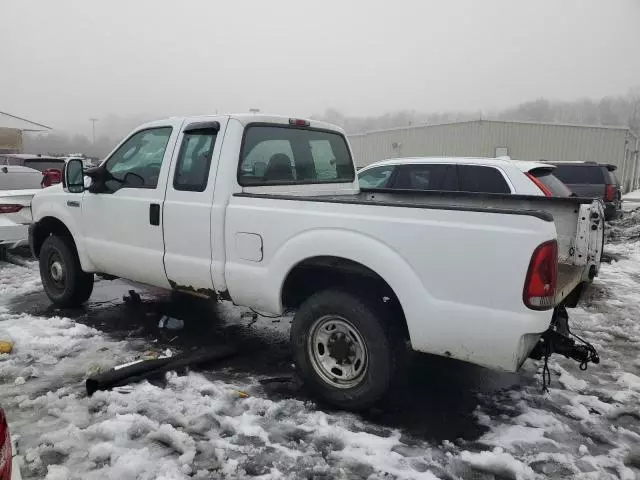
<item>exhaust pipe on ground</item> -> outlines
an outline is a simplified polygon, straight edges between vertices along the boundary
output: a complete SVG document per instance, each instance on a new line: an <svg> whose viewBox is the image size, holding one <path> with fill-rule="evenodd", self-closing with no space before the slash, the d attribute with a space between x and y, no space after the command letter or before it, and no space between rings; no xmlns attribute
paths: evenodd
<svg viewBox="0 0 640 480"><path fill-rule="evenodd" d="M236 353L236 348L229 346L220 346L201 351L182 354L172 357L144 360L118 368L117 367L106 372L87 378L85 385L89 396L99 390L109 390L113 388L150 379L159 377L168 371L177 370L203 365L230 357Z"/></svg>

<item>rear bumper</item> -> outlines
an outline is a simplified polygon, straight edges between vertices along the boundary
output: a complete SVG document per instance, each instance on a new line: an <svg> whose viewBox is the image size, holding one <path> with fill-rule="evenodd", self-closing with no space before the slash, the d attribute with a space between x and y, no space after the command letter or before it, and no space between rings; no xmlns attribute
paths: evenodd
<svg viewBox="0 0 640 480"><path fill-rule="evenodd" d="M465 312L465 318L456 318L460 308L442 314L448 319L447 325L456 327L443 329L440 324L424 325L423 331L428 334L421 338L411 334L412 349L422 352L449 357L497 370L517 372L536 345L540 337L550 326L553 315L553 310L539 311L524 309L518 312L468 307L473 309L473 317L477 320L472 324L467 320L472 317L469 311Z"/></svg>
<svg viewBox="0 0 640 480"><path fill-rule="evenodd" d="M0 246L8 248L13 248L28 244L28 225L20 224L15 223L6 219L0 219Z"/></svg>

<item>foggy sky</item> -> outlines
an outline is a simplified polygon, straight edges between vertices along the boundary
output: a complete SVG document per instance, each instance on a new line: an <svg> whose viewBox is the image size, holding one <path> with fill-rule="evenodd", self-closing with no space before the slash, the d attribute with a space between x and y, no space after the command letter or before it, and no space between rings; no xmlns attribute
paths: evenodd
<svg viewBox="0 0 640 480"><path fill-rule="evenodd" d="M400 109L423 111L498 109L540 97L560 100L621 94L640 83L640 1L636 0L414 0L327 0L317 1L289 0L107 0L0 0L0 109L60 128L89 133L88 117L185 114L244 111L254 107L269 112L307 116L332 107L350 115L373 115Z"/></svg>

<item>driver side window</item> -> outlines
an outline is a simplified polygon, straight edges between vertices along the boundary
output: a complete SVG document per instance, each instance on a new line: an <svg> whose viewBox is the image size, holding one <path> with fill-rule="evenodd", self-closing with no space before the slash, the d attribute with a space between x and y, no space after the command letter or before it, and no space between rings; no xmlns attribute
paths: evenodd
<svg viewBox="0 0 640 480"><path fill-rule="evenodd" d="M114 192L122 188L141 188L156 189L164 154L172 131L172 127L161 127L140 131L133 135L119 148L112 155L107 161L105 166L111 177L105 182L108 191Z"/></svg>

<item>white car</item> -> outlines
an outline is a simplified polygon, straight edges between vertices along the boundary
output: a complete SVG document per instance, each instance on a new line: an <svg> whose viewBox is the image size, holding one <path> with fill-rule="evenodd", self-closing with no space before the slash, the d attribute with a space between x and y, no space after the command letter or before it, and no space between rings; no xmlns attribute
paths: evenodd
<svg viewBox="0 0 640 480"><path fill-rule="evenodd" d="M26 244L28 240L28 225L32 222L30 204L34 194L41 189L41 184L43 176L40 171L25 166L4 165L0 167L0 248L14 248Z"/></svg>
<svg viewBox="0 0 640 480"><path fill-rule="evenodd" d="M416 350L516 372L545 335L562 335L550 327L565 318L564 307L574 306L584 286L597 274L604 221L601 203L588 199L535 196L452 194L458 197L428 195L423 192L360 192L350 148L342 129L322 122L265 115L242 114L175 118L145 124L134 130L98 167L84 171L81 160L70 159L65 166L64 183L37 192L32 203L34 222L30 227L30 245L39 262L44 290L53 302L64 307L81 304L91 296L95 272L200 296L222 299L273 315L295 310L291 333L293 356L302 378L322 398L341 407L356 409L372 404L390 388L405 362L407 345ZM589 361L566 335L549 343L581 362ZM82 173L92 180L86 185Z"/></svg>
<svg viewBox="0 0 640 480"><path fill-rule="evenodd" d="M360 187L364 189L385 189L443 191L563 197L572 196L572 191L553 175L554 166L546 163L495 158L417 157L393 159L377 162L361 169L358 173Z"/></svg>

